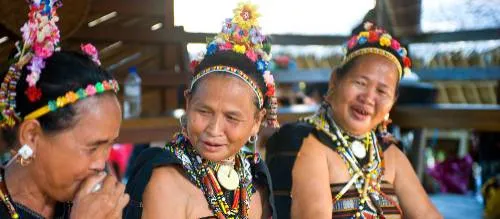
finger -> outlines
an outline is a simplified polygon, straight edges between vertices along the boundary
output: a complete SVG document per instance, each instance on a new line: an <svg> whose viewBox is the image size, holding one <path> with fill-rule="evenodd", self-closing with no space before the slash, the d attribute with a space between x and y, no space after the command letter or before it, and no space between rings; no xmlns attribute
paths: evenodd
<svg viewBox="0 0 500 219"><path fill-rule="evenodd" d="M129 202L130 198L128 194L124 194L122 195L121 195L115 208L112 215L111 214L111 218L114 218L121 219L122 217L123 210Z"/></svg>
<svg viewBox="0 0 500 219"><path fill-rule="evenodd" d="M115 189L117 181L115 177L110 175L108 175L104 180L102 186L102 191L105 191L111 193L109 194L113 194L115 193Z"/></svg>
<svg viewBox="0 0 500 219"><path fill-rule="evenodd" d="M92 193L91 192L95 185L102 181L106 177L106 173L104 172L100 172L100 173L87 177L81 184L79 189L75 196L75 200L80 198L90 193Z"/></svg>
<svg viewBox="0 0 500 219"><path fill-rule="evenodd" d="M116 201L114 202L118 203L120 198L124 195L125 189L125 185L122 185L124 184L118 182L116 185L113 195L114 197L113 196L113 201Z"/></svg>

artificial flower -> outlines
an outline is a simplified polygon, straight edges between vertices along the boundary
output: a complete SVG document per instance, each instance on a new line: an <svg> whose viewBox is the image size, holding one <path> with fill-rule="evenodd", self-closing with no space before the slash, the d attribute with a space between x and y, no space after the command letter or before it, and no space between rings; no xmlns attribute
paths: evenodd
<svg viewBox="0 0 500 219"><path fill-rule="evenodd" d="M403 59L404 67L409 67L407 68L411 67L411 61L409 57L405 56Z"/></svg>
<svg viewBox="0 0 500 219"><path fill-rule="evenodd" d="M193 60L191 61L189 66L191 71L194 72L196 68L199 64L201 62L198 60Z"/></svg>
<svg viewBox="0 0 500 219"><path fill-rule="evenodd" d="M249 50L248 49L246 53L245 53L248 58L253 62L255 62L257 59L257 55L254 50L250 49Z"/></svg>
<svg viewBox="0 0 500 219"><path fill-rule="evenodd" d="M65 106L67 104L66 99L65 97L58 97L56 100L56 106L60 108Z"/></svg>
<svg viewBox="0 0 500 219"><path fill-rule="evenodd" d="M98 84L97 82L95 86L97 93L101 93L105 91L103 84L100 82L98 82Z"/></svg>
<svg viewBox="0 0 500 219"><path fill-rule="evenodd" d="M398 51L398 53L401 54L399 55L403 57L407 56L407 52L405 48L401 47Z"/></svg>
<svg viewBox="0 0 500 219"><path fill-rule="evenodd" d="M362 37L368 38L369 36L369 32L367 31L363 31L359 33L357 37L358 39Z"/></svg>
<svg viewBox="0 0 500 219"><path fill-rule="evenodd" d="M275 86L273 85L267 85L267 91L265 95L269 97L270 97L274 96L275 92Z"/></svg>
<svg viewBox="0 0 500 219"><path fill-rule="evenodd" d="M391 41L391 48L397 51L400 49L400 44L397 40L393 39Z"/></svg>
<svg viewBox="0 0 500 219"><path fill-rule="evenodd" d="M374 31L369 31L369 33L368 42L373 43L377 42L379 39L378 34Z"/></svg>
<svg viewBox="0 0 500 219"><path fill-rule="evenodd" d="M253 26L257 26L257 20L260 15L258 13L255 5L249 3L245 3L241 2L242 3L239 3L237 8L233 10L234 15L232 21L232 22L237 24L239 26L244 29L248 29Z"/></svg>
<svg viewBox="0 0 500 219"><path fill-rule="evenodd" d="M219 50L223 51L232 50L233 46L230 42L226 42L224 43L219 45Z"/></svg>
<svg viewBox="0 0 500 219"><path fill-rule="evenodd" d="M31 72L26 78L26 82L28 82L29 86L30 87L34 87L39 79L40 73L38 72Z"/></svg>
<svg viewBox="0 0 500 219"><path fill-rule="evenodd" d="M66 93L65 97L66 99L69 103L73 103L77 101L78 100L78 96L75 92L71 91L67 93Z"/></svg>
<svg viewBox="0 0 500 219"><path fill-rule="evenodd" d="M207 53L208 55L212 55L215 54L216 50L217 52L217 44L215 42L211 42L213 43L208 44L207 49Z"/></svg>
<svg viewBox="0 0 500 219"><path fill-rule="evenodd" d="M243 45L239 45L237 44L233 46L233 51L234 51L238 53L244 54L246 51L246 47Z"/></svg>
<svg viewBox="0 0 500 219"><path fill-rule="evenodd" d="M50 111L54 111L57 110L58 107L57 106L56 101L50 100L52 101L47 102L49 103L47 104Z"/></svg>
<svg viewBox="0 0 500 219"><path fill-rule="evenodd" d="M96 88L92 85L88 85L85 90L85 91L88 96L92 96L96 94Z"/></svg>
<svg viewBox="0 0 500 219"><path fill-rule="evenodd" d="M382 46L387 46L387 47L391 46L391 39L385 36L382 36L380 39L379 44Z"/></svg>
<svg viewBox="0 0 500 219"><path fill-rule="evenodd" d="M232 19L231 18L227 18L227 20L226 18L223 24L222 32L228 34L229 34L234 30L234 26L232 22Z"/></svg>
<svg viewBox="0 0 500 219"><path fill-rule="evenodd" d="M350 50L351 49L355 46L358 40L359 39L355 36L354 36L348 41L347 46ZM366 37L365 38L366 40Z"/></svg>
<svg viewBox="0 0 500 219"><path fill-rule="evenodd" d="M261 72L265 72L263 71L267 70L267 63L261 59L256 62L257 68L258 71Z"/></svg>
<svg viewBox="0 0 500 219"><path fill-rule="evenodd" d="M366 37L362 37L358 39L358 43L361 45L365 44L367 42L367 38Z"/></svg>
<svg viewBox="0 0 500 219"><path fill-rule="evenodd" d="M264 80L266 85L273 85L275 84L273 75L269 72L271 71L265 71L263 75Z"/></svg>
<svg viewBox="0 0 500 219"><path fill-rule="evenodd" d="M27 96L29 101L31 102L35 102L41 99L42 94L40 89L34 86L30 86L25 92L26 96Z"/></svg>

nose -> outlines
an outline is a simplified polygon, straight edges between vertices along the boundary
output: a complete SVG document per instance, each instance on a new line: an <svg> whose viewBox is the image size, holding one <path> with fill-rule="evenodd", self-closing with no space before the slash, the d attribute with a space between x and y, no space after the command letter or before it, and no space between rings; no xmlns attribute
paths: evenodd
<svg viewBox="0 0 500 219"><path fill-rule="evenodd" d="M96 172L100 172L105 170L106 161L108 160L109 155L111 148L112 147L103 147L101 150L95 157L92 161L90 165L90 169Z"/></svg>
<svg viewBox="0 0 500 219"><path fill-rule="evenodd" d="M223 127L222 117L221 119L220 116L213 116L210 121L205 131L212 137L216 137L222 135Z"/></svg>
<svg viewBox="0 0 500 219"><path fill-rule="evenodd" d="M376 89L368 88L362 94L358 96L358 98L362 103L368 105L373 106L375 105L376 93Z"/></svg>

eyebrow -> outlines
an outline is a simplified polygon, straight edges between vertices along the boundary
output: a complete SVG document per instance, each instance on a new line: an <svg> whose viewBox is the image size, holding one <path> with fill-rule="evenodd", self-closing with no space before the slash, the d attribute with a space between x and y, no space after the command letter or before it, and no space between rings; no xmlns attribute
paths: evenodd
<svg viewBox="0 0 500 219"><path fill-rule="evenodd" d="M89 145L96 146L109 143L113 143L116 142L116 141L118 137L115 138L111 140L103 139L94 141L89 144Z"/></svg>

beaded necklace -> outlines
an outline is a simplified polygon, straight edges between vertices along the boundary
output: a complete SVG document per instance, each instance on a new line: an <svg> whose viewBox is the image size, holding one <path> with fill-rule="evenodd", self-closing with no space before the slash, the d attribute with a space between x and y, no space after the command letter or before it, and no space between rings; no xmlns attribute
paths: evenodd
<svg viewBox="0 0 500 219"><path fill-rule="evenodd" d="M10 215L11 215L11 219L18 219L19 217L19 215L16 210L12 202L9 194L4 180L3 179L3 170L1 170L2 174L0 176L0 198L7 209Z"/></svg>
<svg viewBox="0 0 500 219"><path fill-rule="evenodd" d="M187 138L181 134L177 134L172 142L166 145L165 149L169 151L182 161L182 165L190 181L202 190L209 204L212 211L218 219L233 218L240 218L244 219L248 218L248 213L250 202L250 197L257 190L253 187L252 180L250 169L249 157L242 152L236 154L234 163L236 171L240 177L238 187L233 191L224 190L215 176L215 172L217 172L222 164L213 162L202 159L200 155L195 151Z"/></svg>
<svg viewBox="0 0 500 219"><path fill-rule="evenodd" d="M382 151L380 147L377 143L376 137L373 131L365 135L362 141L368 153L368 157L364 159L360 159L355 156L351 147L354 141L358 139L349 135L338 127L331 116L332 114L330 105L327 103L323 103L317 113L312 116L301 119L304 122L311 124L319 131L327 135L337 147L335 149L341 157L348 168L351 179L334 198L334 202L339 200L348 190L353 184L359 195L360 201L358 205L358 212L352 217L357 218L377 218L383 214L380 207L374 204L380 197L380 185L384 169Z"/></svg>

